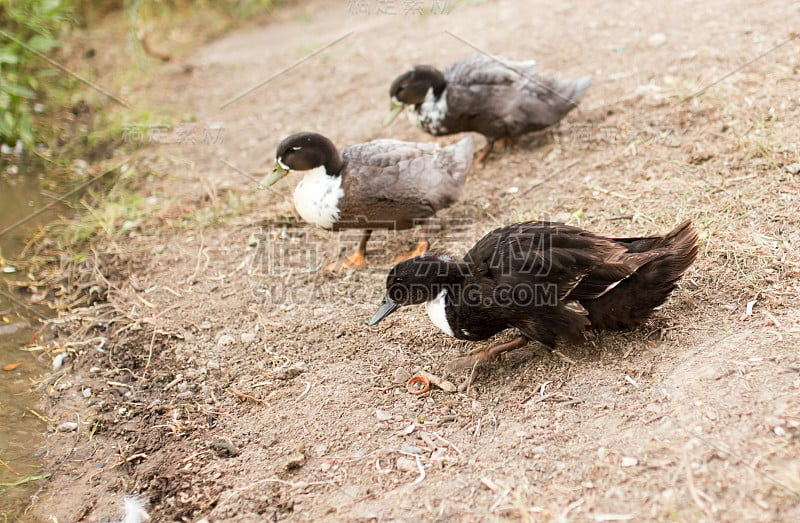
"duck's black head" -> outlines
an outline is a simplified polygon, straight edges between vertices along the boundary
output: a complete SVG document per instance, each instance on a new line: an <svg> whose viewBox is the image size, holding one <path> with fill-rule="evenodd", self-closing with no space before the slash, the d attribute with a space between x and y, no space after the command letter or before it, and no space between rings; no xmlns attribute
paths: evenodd
<svg viewBox="0 0 800 523"><path fill-rule="evenodd" d="M403 305L409 305L420 304L435 299L442 290L460 284L469 271L465 262L455 260L448 256L427 253L402 262L391 269L386 282L386 293L379 309L367 324L374 325Z"/></svg>
<svg viewBox="0 0 800 523"><path fill-rule="evenodd" d="M303 171L309 170L324 166L327 174L335 176L339 174L343 165L342 159L335 145L327 138L317 133L307 132L302 132L288 136L278 146L273 171L262 184L268 186L273 184L287 174L290 170Z"/></svg>
<svg viewBox="0 0 800 523"><path fill-rule="evenodd" d="M430 89L438 100L447 85L443 74L436 68L426 65L420 65L397 77L390 86L390 96L391 100L390 113L384 122L384 126L390 124L402 110L405 105L416 105L423 102Z"/></svg>

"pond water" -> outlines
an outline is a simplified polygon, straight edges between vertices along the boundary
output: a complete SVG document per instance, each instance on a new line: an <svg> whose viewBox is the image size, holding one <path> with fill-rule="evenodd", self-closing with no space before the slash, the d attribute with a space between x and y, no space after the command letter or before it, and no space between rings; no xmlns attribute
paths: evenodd
<svg viewBox="0 0 800 523"><path fill-rule="evenodd" d="M33 388L37 379L48 370L49 363L38 359L39 353L25 351L42 326L41 318L47 310L31 308L24 298L14 293L8 284L25 279L25 275L15 267L27 240L35 229L64 212L64 206L56 205L33 216L38 211L54 201L58 197L41 190L38 176L12 173L0 164L0 521L15 521L22 518L30 497L38 488L41 482L30 479L42 474L39 453L43 446L42 433L47 429L45 424L38 416L38 397Z"/></svg>

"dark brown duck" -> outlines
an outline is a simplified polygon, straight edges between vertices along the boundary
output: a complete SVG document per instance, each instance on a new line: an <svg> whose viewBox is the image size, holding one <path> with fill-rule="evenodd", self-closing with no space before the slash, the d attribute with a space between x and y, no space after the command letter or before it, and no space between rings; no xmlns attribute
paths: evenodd
<svg viewBox="0 0 800 523"><path fill-rule="evenodd" d="M641 324L666 300L697 255L697 232L687 220L667 235L642 238L606 238L575 227L549 222L530 222L514 224L494 230L478 241L461 261L445 255L425 254L398 264L389 273L383 303L368 324L374 325L403 305L426 303L427 312L434 324L450 336L472 341L484 340L505 329L514 328L521 334L511 341L493 346L475 355L459 359L456 364L472 364L535 340L551 350L559 339L578 340L586 329L629 329Z"/></svg>

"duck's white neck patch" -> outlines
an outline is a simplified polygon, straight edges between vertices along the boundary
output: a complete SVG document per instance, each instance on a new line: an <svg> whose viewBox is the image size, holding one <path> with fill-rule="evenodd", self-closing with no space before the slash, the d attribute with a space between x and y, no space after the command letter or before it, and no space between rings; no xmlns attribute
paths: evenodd
<svg viewBox="0 0 800 523"><path fill-rule="evenodd" d="M417 111L416 107L407 111L408 117L413 124L432 134L446 133L447 129L442 125L442 121L445 117L447 113L447 89L446 87L437 101L432 86L428 91L424 100Z"/></svg>
<svg viewBox="0 0 800 523"><path fill-rule="evenodd" d="M435 299L431 300L426 303L426 311L433 324L435 325L449 336L454 337L454 333L447 319L446 312L446 301L447 289L443 289L437 296Z"/></svg>
<svg viewBox="0 0 800 523"><path fill-rule="evenodd" d="M329 176L326 172L324 165L305 172L303 178L297 186L294 192L294 201L296 209L304 220L326 229L330 229L339 218L339 210L338 203L344 195L344 191L341 187L341 176Z"/></svg>

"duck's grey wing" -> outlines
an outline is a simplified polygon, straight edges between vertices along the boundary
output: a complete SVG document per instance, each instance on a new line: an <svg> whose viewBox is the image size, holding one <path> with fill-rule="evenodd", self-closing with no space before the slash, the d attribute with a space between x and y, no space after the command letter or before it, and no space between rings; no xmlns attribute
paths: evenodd
<svg viewBox="0 0 800 523"><path fill-rule="evenodd" d="M442 72L449 85L473 86L486 85L512 85L527 77L533 77L536 73L537 66L535 60L525 61L511 61L498 56L484 55L479 55L454 62Z"/></svg>
<svg viewBox="0 0 800 523"><path fill-rule="evenodd" d="M436 211L453 203L460 195L464 180L463 172L458 169L464 165L467 150L471 151L471 142L466 142L458 148L441 149L434 143L417 143L392 140L376 140L353 146L342 151L345 166L342 174L345 197L340 204L340 222L363 219L373 223L376 228L408 228L421 221L432 216Z"/></svg>
<svg viewBox="0 0 800 523"><path fill-rule="evenodd" d="M560 121L566 114L577 106L577 102L591 84L591 76L574 81L544 77L540 75L533 74L524 76L517 75L514 82L489 84L450 84L447 89L448 115L443 124L452 131L472 130L494 138L513 136L543 129Z"/></svg>
<svg viewBox="0 0 800 523"><path fill-rule="evenodd" d="M537 130L554 124L564 117L567 113L576 107L578 102L592 83L592 77L588 76L575 81L552 77L535 76L531 78L527 78L518 85L519 89L525 92L528 96L519 96L517 110L524 115L526 125L532 127L519 132L527 132L531 130Z"/></svg>

